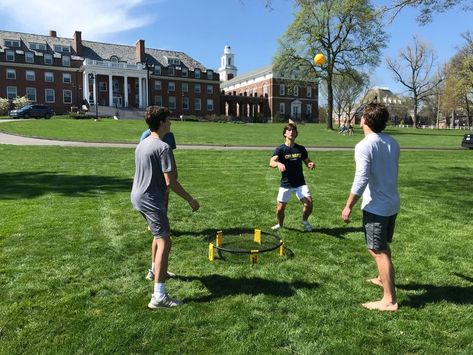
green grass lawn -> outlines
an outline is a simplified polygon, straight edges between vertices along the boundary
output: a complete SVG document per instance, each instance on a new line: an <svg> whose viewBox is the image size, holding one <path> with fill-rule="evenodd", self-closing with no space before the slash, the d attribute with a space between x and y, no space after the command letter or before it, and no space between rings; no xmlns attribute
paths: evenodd
<svg viewBox="0 0 473 355"><path fill-rule="evenodd" d="M118 120L104 119L99 121L89 120L78 120L53 118L49 120L29 120L14 122L5 122L0 124L0 131L8 132L21 135L56 139L103 142L125 142L132 143L137 142L142 132L147 128L144 121L138 120ZM187 122L173 121L172 129L175 134L178 144L211 144L276 146L282 143L282 132L283 124L244 124L222 123ZM402 128L389 127L386 131L397 139L403 148L412 147L460 148L462 137L466 131ZM299 126L299 134L298 143L308 146L314 146L325 147L330 146L353 147L362 137L362 131L356 127L354 136L346 136L339 134L337 130L328 131L324 124L307 124Z"/></svg>
<svg viewBox="0 0 473 355"><path fill-rule="evenodd" d="M279 233L291 253L281 258L274 253L262 255L258 264L252 266L246 258L208 262L206 237L220 228L227 234L231 229L260 227L265 230L275 222L274 212L279 173L267 167L270 151L176 151L180 180L201 203L202 209L195 213L175 195L171 195L170 213L173 235L170 269L179 275L167 283L169 292L187 304L176 309L151 311L147 308L153 284L145 280L149 259L151 239L143 219L131 206L129 199L134 166L132 149L121 149L0 146L1 165L0 180L0 354L129 353L234 354L367 354L471 354L473 350L473 253L472 230L473 162L470 151L402 152L400 166L400 188L402 204L392 248L400 310L394 314L366 311L360 303L381 298L381 290L364 280L375 275L375 266L364 245L358 208L354 213L352 225L343 225L340 214L350 187L354 168L352 152L330 152L310 153L318 165L317 170L304 172L316 203L311 219L317 229L311 233L302 233L299 203L292 199L288 206L286 228ZM133 136L141 130L137 124Z"/></svg>

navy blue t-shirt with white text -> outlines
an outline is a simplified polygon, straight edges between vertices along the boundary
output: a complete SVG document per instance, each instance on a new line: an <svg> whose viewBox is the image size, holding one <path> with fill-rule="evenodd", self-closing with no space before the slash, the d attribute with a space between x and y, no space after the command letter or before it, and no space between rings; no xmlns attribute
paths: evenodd
<svg viewBox="0 0 473 355"><path fill-rule="evenodd" d="M305 185L305 179L304 179L302 163L304 160L308 158L308 153L304 146L299 145L295 143L293 147L290 147L285 144L283 144L276 148L274 152L273 151L273 156L278 156L278 161L286 166L286 171L282 172L281 183L280 187L289 188L296 188L300 186Z"/></svg>

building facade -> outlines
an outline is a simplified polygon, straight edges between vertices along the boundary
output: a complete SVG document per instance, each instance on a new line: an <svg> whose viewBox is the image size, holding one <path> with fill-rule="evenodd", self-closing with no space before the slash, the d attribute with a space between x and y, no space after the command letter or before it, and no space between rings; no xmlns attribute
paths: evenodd
<svg viewBox="0 0 473 355"><path fill-rule="evenodd" d="M144 40L138 40L134 46L130 46L102 43L82 40L81 32L76 31L71 39L58 37L55 31L50 31L48 36L5 31L0 31L0 97L12 99L26 95L31 102L48 104L58 113L69 113L72 107L80 107L84 104L122 108L136 108L143 109L151 104L168 106L176 116L184 114L202 116L218 114L220 110L220 100L219 75L182 52L153 49L146 48Z"/></svg>

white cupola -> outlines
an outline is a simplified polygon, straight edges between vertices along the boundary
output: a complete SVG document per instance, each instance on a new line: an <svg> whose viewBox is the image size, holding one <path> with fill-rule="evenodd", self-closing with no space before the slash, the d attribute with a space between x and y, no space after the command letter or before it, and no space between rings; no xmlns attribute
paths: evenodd
<svg viewBox="0 0 473 355"><path fill-rule="evenodd" d="M224 48L224 53L221 58L221 65L219 69L218 70L220 76L220 80L223 81L227 81L237 76L237 69L235 65L234 56L231 51L231 47L227 44Z"/></svg>

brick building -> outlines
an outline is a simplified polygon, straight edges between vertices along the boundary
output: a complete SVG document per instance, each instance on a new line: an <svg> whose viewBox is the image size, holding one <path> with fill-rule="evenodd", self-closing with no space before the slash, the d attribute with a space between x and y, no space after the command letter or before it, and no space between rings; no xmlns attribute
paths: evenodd
<svg viewBox="0 0 473 355"><path fill-rule="evenodd" d="M261 117L274 119L277 115L282 119L301 120L311 122L318 122L318 83L314 81L294 81L276 73L271 65L258 69L242 75L237 75L237 69L235 65L234 55L229 46L225 46L219 71L221 81L220 88L222 92L220 104L222 114L239 117Z"/></svg>
<svg viewBox="0 0 473 355"><path fill-rule="evenodd" d="M144 40L138 40L135 46L130 46L95 42L82 40L81 32L76 31L72 38L59 38L54 30L47 36L6 31L0 31L0 97L13 98L26 95L32 102L48 104L58 113L70 112L71 107L80 107L85 103L92 105L97 101L99 107L138 108L142 109L151 104L168 106L176 116L183 114L202 116L220 113L220 100L219 75L182 52L153 49L146 48Z"/></svg>

